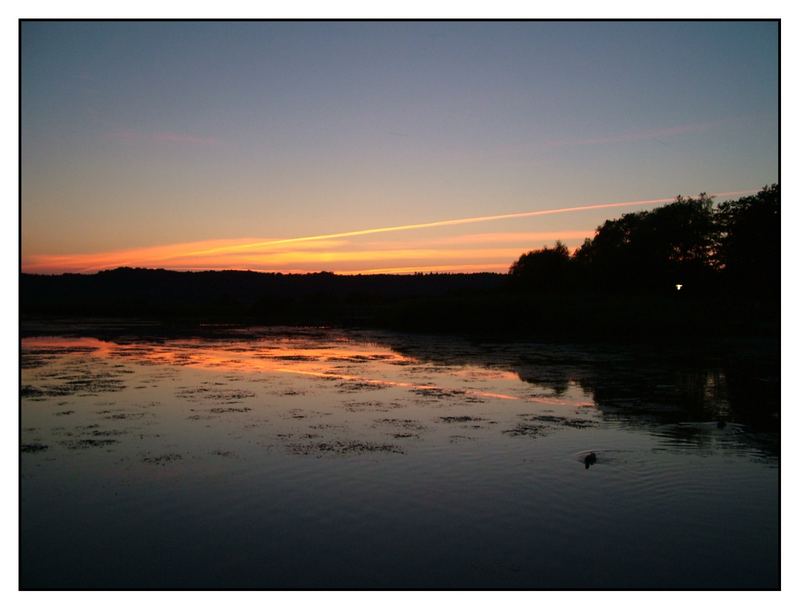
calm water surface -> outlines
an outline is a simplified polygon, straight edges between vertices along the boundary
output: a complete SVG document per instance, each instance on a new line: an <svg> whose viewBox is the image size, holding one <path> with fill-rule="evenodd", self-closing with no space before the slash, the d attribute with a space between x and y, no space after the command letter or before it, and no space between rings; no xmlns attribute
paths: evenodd
<svg viewBox="0 0 800 610"><path fill-rule="evenodd" d="M22 344L21 584L28 588L772 588L779 587L779 488L776 380L758 377L658 351L544 345L472 343L453 339L334 330L246 328L200 337L157 338L84 330L68 336L31 336ZM588 469L583 460L590 451L598 460Z"/></svg>

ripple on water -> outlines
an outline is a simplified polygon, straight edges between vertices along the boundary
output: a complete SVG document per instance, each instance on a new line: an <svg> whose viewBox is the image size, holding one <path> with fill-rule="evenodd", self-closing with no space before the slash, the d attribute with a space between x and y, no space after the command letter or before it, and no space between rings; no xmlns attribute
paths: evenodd
<svg viewBox="0 0 800 610"><path fill-rule="evenodd" d="M641 587L768 586L777 583L778 501L776 436L729 419L721 428L680 402L680 372L661 371L655 392L671 397L664 405L632 392L628 367L650 380L648 371L612 352L588 352L561 346L477 346L457 341L312 329L296 334L266 329L234 338L121 342L50 338L23 345L22 444L23 569L48 583L92 588L101 572L123 585L259 586L268 572L279 586L428 586L456 584L484 587Z"/></svg>

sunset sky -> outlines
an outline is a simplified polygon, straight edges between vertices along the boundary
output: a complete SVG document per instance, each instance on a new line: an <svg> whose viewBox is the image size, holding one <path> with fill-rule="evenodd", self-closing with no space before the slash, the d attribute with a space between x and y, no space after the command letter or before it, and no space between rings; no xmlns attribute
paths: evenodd
<svg viewBox="0 0 800 610"><path fill-rule="evenodd" d="M774 22L568 22L216 22L24 22L22 29L22 270L39 273L90 272L122 265L186 269L236 269L339 272L504 271L524 251L560 240L575 247L606 218L659 205L680 194L748 192L778 180L778 25Z"/></svg>

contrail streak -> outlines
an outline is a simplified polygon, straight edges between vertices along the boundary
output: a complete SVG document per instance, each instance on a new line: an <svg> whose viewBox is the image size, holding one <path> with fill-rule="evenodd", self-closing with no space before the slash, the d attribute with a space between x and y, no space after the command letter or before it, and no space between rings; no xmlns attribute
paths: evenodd
<svg viewBox="0 0 800 610"><path fill-rule="evenodd" d="M527 211L495 215L452 219L413 224L390 226L308 236L263 241L231 246L225 246L186 253L187 256L239 251L268 247L278 245L347 237L353 237L373 234L422 229L521 218L559 214L609 208L652 205L674 201L675 197L633 201L594 204L532 211ZM724 197L754 193L758 190L756 189L741 191L712 193L711 196Z"/></svg>
<svg viewBox="0 0 800 610"><path fill-rule="evenodd" d="M224 264L233 269L248 269L254 263L263 264L270 259L274 262L294 251L294 244L307 244L304 250L321 249L316 260L320 262L345 255L337 249L347 240L336 242L337 238L344 238L395 232L569 213L576 213L593 210L653 205L668 203L675 198L659 198L646 200L591 204L576 206L443 220L421 223L363 229L316 235L273 239L261 239L251 238L176 244L105 252L67 255L31 255L23 258L22 267L25 272L54 272L54 270L84 273L117 266L155 266L203 269L217 268ZM309 261L314 258L312 252L295 252L297 261L284 260L286 265ZM714 197L728 197L754 193L757 189L742 191L713 193ZM376 259L386 259L384 250L377 249ZM351 266L341 271L359 272ZM246 261L243 257L256 257L256 261ZM409 244L408 249L420 251ZM226 257L226 261L209 259L222 259Z"/></svg>

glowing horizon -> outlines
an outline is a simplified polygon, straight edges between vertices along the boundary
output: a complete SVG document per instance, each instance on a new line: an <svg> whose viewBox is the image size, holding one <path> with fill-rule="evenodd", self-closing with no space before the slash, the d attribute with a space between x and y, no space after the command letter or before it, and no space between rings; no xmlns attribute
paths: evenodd
<svg viewBox="0 0 800 610"><path fill-rule="evenodd" d="M572 248L594 233L594 229L577 229L475 233L398 242L387 241L358 244L353 238L392 233L618 208L651 206L673 202L674 197L630 201L597 203L583 205L460 218L285 238L212 240L101 252L60 255L31 255L23 257L22 270L27 273L88 273L120 267L144 267L177 270L247 270L288 273L305 273L325 271L347 274L504 271L523 252L560 240ZM738 196L754 192L758 189L712 193L716 197Z"/></svg>
<svg viewBox="0 0 800 610"><path fill-rule="evenodd" d="M614 213L668 203L676 193L735 191L779 181L778 24L773 22L602 22L202 22L70 21L43 20L20 23L21 269L30 273L88 273L120 266L194 270L241 269L275 272L395 273L505 271L521 253L561 240L572 250Z"/></svg>

